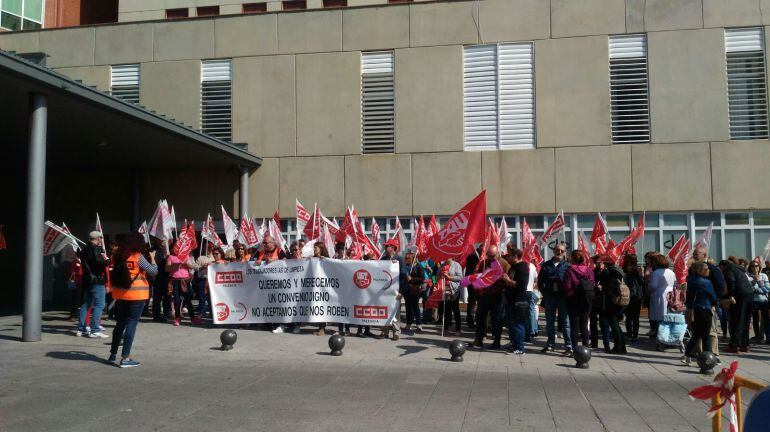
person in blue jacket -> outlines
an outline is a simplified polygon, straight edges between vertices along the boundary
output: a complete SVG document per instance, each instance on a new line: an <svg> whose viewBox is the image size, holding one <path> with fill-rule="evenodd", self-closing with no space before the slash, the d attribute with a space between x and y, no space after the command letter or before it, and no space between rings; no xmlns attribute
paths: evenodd
<svg viewBox="0 0 770 432"><path fill-rule="evenodd" d="M683 359L683 362L689 365L693 356L693 352L697 346L699 341L701 342L703 351L711 351L711 343L710 332L713 318L712 309L717 300L717 296L712 283L709 279L709 269L705 262L697 261L691 264L687 281L686 307L688 311L692 311L692 327L693 333L691 338L687 345Z"/></svg>

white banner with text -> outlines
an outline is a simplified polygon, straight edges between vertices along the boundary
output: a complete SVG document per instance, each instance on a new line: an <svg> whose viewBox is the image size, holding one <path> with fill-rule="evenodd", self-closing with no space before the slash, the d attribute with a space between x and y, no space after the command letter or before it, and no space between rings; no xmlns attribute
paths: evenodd
<svg viewBox="0 0 770 432"><path fill-rule="evenodd" d="M399 280L399 264L391 261L363 261L310 258L295 260L280 260L264 265L256 265L250 262L211 264L208 269L209 288L215 324L282 323L340 323L382 326L390 324L395 317Z"/></svg>

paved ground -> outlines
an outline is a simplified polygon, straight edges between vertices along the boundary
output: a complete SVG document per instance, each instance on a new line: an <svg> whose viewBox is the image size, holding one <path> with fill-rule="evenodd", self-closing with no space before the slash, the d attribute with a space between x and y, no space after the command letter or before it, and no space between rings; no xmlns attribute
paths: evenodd
<svg viewBox="0 0 770 432"><path fill-rule="evenodd" d="M302 335L279 334L241 329L235 351L218 351L220 328L178 327L148 322L140 323L133 356L144 364L136 369L121 369L104 365L108 341L72 337L72 326L61 313L45 313L43 343L20 343L21 316L0 317L0 431L261 431L534 431L710 431L705 405L688 399L686 391L708 380L678 362L679 351L657 352L651 343L639 344L627 357L595 353L589 370L574 369L572 361L557 355L543 355L534 349L524 357L486 350L468 352L463 363L448 362L447 341L431 329L420 335L405 335L398 342L348 337L343 357L329 357L326 338L313 336L308 327ZM770 350L764 346L741 358L741 374L767 382L770 378Z"/></svg>

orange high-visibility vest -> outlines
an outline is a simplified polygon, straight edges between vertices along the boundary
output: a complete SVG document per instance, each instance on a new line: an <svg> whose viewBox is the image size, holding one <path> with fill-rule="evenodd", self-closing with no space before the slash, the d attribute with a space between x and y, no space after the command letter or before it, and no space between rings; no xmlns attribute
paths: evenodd
<svg viewBox="0 0 770 432"><path fill-rule="evenodd" d="M149 284L146 278L145 272L139 267L139 261L141 254L137 252L133 254L125 261L132 281L131 286L126 288L112 286L112 295L114 299L129 300L149 300Z"/></svg>

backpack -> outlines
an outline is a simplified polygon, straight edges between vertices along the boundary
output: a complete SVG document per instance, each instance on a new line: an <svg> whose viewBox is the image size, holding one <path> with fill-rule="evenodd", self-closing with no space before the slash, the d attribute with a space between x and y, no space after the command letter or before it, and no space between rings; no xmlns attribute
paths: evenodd
<svg viewBox="0 0 770 432"><path fill-rule="evenodd" d="M591 307L593 304L595 295L594 284L591 280L587 279L580 279L579 286L581 292L577 293L578 298L581 299L584 306Z"/></svg>
<svg viewBox="0 0 770 432"><path fill-rule="evenodd" d="M612 297L613 304L617 306L628 306L630 302L631 294L630 288L628 286L625 282L624 278L619 278L619 286L616 295L615 293Z"/></svg>
<svg viewBox="0 0 770 432"><path fill-rule="evenodd" d="M635 301L639 301L643 298L644 292L642 284L640 284L639 278L633 275L629 275L626 279L625 277L624 280L630 282L630 287L629 285L630 293L630 299Z"/></svg>

